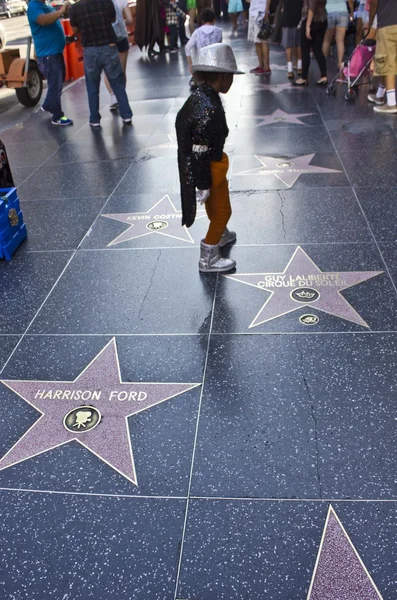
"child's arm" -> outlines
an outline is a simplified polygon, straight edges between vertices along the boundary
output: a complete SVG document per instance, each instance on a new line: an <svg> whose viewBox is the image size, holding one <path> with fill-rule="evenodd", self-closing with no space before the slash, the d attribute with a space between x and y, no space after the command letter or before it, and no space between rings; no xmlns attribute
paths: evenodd
<svg viewBox="0 0 397 600"><path fill-rule="evenodd" d="M200 190L206 190L210 189L212 184L211 163L211 151L214 138L216 134L216 125L214 116L211 112L208 116L202 118L200 122L196 124L196 128L192 132L192 157L191 162L192 166L192 170L196 188Z"/></svg>
<svg viewBox="0 0 397 600"><path fill-rule="evenodd" d="M191 57L192 51L196 46L197 38L196 29L191 36L185 47L185 52L187 57Z"/></svg>

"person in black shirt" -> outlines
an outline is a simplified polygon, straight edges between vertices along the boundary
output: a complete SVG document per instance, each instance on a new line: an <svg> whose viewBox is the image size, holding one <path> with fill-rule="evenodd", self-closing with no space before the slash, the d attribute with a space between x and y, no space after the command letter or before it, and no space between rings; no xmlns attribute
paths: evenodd
<svg viewBox="0 0 397 600"><path fill-rule="evenodd" d="M84 62L85 76L90 112L90 118L89 122L92 127L100 127L101 116L99 110L99 91L102 70L106 75L117 100L120 114L125 124L131 125L132 113L125 89L126 81L122 65L119 56L116 43L116 35L112 25L116 20L116 11L112 0L81 0L70 8L70 23L74 33L81 35L81 42L84 49Z"/></svg>
<svg viewBox="0 0 397 600"><path fill-rule="evenodd" d="M294 54L298 77L302 72L302 65L300 43L300 30L298 26L301 20L303 4L303 0L284 0L283 4L282 19L282 39L281 44L285 49L288 71L288 79L293 79L294 75L293 54Z"/></svg>
<svg viewBox="0 0 397 600"><path fill-rule="evenodd" d="M193 69L196 74L198 85L179 112L176 121L176 127L178 150L178 162L181 191L183 225L189 227L195 222L197 202L204 204L210 223L206 236L201 242L201 255L199 263L199 272L225 272L235 268L235 260L221 257L220 249L236 240L236 234L226 228L231 215L231 210L227 177L229 162L224 150L225 142L229 132L227 126L225 114L219 94L228 92L233 82L233 74L239 74L232 48L225 44L212 44L201 49Z"/></svg>

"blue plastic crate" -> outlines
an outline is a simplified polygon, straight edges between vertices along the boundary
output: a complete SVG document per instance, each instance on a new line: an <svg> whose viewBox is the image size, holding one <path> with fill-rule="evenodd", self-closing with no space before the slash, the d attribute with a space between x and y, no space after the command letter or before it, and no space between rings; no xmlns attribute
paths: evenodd
<svg viewBox="0 0 397 600"><path fill-rule="evenodd" d="M27 229L24 223L23 226L18 229L15 233L12 239L4 246L0 249L0 253L2 253L2 257L9 261L11 260L13 255L15 251L27 237Z"/></svg>
<svg viewBox="0 0 397 600"><path fill-rule="evenodd" d="M13 254L17 248L27 236L26 227L23 220L23 215L20 209L19 201L16 188L0 188L0 258L4 258L7 260L11 260Z"/></svg>

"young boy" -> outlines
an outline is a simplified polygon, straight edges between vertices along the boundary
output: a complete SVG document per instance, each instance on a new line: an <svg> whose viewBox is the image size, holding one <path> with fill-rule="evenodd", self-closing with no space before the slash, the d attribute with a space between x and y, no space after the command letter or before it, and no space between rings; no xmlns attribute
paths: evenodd
<svg viewBox="0 0 397 600"><path fill-rule="evenodd" d="M201 49L193 69L198 81L198 86L185 103L177 115L176 126L178 149L178 160L182 205L182 225L190 226L195 222L197 202L204 203L210 223L206 237L201 242L201 254L199 265L199 272L225 272L235 268L235 260L220 257L220 249L236 240L236 234L227 229L227 224L231 216L228 182L226 177L228 169L228 157L223 151L228 132L225 114L219 94L228 92L233 82L233 75L242 73L237 68L236 61L231 47L226 44L212 44Z"/></svg>
<svg viewBox="0 0 397 600"><path fill-rule="evenodd" d="M216 18L214 10L210 8L205 8L200 15L203 25L194 31L190 39L186 45L185 50L189 66L190 73L192 73L192 67L197 58L198 53L200 49L209 45L222 42L222 30L214 25Z"/></svg>
<svg viewBox="0 0 397 600"><path fill-rule="evenodd" d="M293 58L295 58L295 63L297 67L297 75L301 77L302 71L302 65L300 43L301 32L298 26L301 20L303 5L303 0L284 0L282 18L282 38L281 45L284 47L287 61L287 76L290 80L294 79L294 75Z"/></svg>

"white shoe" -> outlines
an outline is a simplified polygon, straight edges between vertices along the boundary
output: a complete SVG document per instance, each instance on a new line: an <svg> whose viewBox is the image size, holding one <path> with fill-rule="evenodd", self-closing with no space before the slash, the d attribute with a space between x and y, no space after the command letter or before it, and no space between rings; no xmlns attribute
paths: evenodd
<svg viewBox="0 0 397 600"><path fill-rule="evenodd" d="M385 104L381 106L374 106L373 110L378 113L387 114L397 114L397 105L391 106Z"/></svg>
<svg viewBox="0 0 397 600"><path fill-rule="evenodd" d="M372 93L369 93L367 96L368 101L377 105L383 105L385 101L385 99L383 98L377 97L376 94Z"/></svg>

